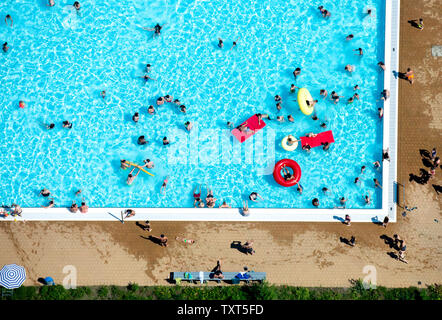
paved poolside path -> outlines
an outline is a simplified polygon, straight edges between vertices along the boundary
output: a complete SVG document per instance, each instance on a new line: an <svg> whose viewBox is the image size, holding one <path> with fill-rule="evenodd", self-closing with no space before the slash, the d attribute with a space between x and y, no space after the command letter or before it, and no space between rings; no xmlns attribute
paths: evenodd
<svg viewBox="0 0 442 320"><path fill-rule="evenodd" d="M419 169L424 167L418 149L431 150L434 146L442 154L442 94L440 87L442 76L442 59L431 56L431 46L442 39L442 32L438 15L440 11L440 0L401 0L400 72L410 66L415 72L416 82L412 85L401 79L399 83L399 142L398 181L405 185L405 200L408 207L419 207L402 218L399 207L398 223L389 225L386 229L373 224L354 224L349 227L336 223L223 223L153 222L151 233L144 231L133 222L120 223L100 222L20 222L0 223L0 239L2 246L0 253L0 264L17 263L25 266L28 273L27 285L35 284L38 277L52 276L58 284L62 282L64 265L74 265L78 270L78 285L118 284L123 286L132 281L142 285L160 284L167 285L166 279L171 271L191 271L210 270L215 266L216 260L221 259L224 271L240 271L244 265L254 270L267 272L269 281L276 284L287 284L305 286L350 286L350 279L364 278L363 269L367 264L377 267L377 284L388 286L419 286L442 282L442 251L440 247L442 236L441 198L437 196L431 184L442 184L442 170L438 168L436 176L427 186L408 181L409 173L419 174ZM406 257L410 264L405 264L391 258L387 253L392 251L380 237L385 234L390 237L396 233L407 240ZM254 239L256 254L248 257L229 246L233 240L243 241ZM157 236L163 232L169 237L170 247L162 248L145 238L152 234ZM411 27L407 20L424 18L425 29L420 31ZM339 237L348 238L352 235L356 236L356 247L352 248L340 242ZM191 246L175 241L175 236L184 236L198 241Z"/></svg>

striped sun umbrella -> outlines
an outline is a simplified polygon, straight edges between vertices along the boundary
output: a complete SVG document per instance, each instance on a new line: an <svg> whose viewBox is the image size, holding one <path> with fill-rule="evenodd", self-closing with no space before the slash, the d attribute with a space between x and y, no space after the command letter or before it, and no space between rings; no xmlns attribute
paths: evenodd
<svg viewBox="0 0 442 320"><path fill-rule="evenodd" d="M26 272L24 267L16 265L17 264L8 264L10 265L5 265L0 271L0 286L2 286L8 289L14 289L18 288L22 285L26 278Z"/></svg>

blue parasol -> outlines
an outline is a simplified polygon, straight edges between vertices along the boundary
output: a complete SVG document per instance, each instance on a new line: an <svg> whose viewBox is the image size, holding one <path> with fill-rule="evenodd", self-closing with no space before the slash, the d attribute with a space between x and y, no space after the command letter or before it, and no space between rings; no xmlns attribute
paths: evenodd
<svg viewBox="0 0 442 320"><path fill-rule="evenodd" d="M16 265L17 264L8 264L10 265L5 265L0 271L0 286L2 286L8 289L14 289L18 288L22 285L26 278L26 272L24 267Z"/></svg>

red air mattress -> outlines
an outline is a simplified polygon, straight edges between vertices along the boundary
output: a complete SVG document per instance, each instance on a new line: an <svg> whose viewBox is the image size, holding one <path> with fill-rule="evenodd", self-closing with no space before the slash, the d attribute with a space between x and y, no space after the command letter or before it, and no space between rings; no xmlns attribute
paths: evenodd
<svg viewBox="0 0 442 320"><path fill-rule="evenodd" d="M307 143L311 148L321 146L321 144L326 142L330 143L334 143L334 138L331 130L330 130L317 134L317 136L315 137L305 137L305 136L300 138L301 140L302 147L304 147Z"/></svg>
<svg viewBox="0 0 442 320"><path fill-rule="evenodd" d="M262 119L261 120L259 124L258 123L258 119L257 115L254 115L251 117L242 124L247 124L247 128L245 131L241 132L236 128L231 131L232 135L236 137L241 143L245 141L250 137L252 136L258 131L266 126L266 125Z"/></svg>
<svg viewBox="0 0 442 320"><path fill-rule="evenodd" d="M276 163L274 168L273 175L274 178L277 183L285 187L290 187L296 185L299 181L301 177L301 169L298 163L291 159L282 159ZM291 168L294 179L290 180L285 180L281 172L283 167Z"/></svg>

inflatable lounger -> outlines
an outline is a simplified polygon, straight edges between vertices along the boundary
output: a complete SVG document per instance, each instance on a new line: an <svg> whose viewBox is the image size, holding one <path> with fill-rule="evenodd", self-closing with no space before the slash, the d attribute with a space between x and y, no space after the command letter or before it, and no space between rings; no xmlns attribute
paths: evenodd
<svg viewBox="0 0 442 320"><path fill-rule="evenodd" d="M254 115L251 117L243 123L241 124L245 124L247 125L247 129L243 132L241 132L236 128L231 131L232 135L236 137L239 141L241 143L245 141L252 136L258 131L266 126L266 125L262 119L261 120L259 125L258 123L258 119L257 115Z"/></svg>
<svg viewBox="0 0 442 320"><path fill-rule="evenodd" d="M321 146L321 144L326 142L330 143L334 143L334 138L331 130L317 134L317 136L315 137L305 137L305 136L300 138L302 147L304 147L307 143L311 148Z"/></svg>

